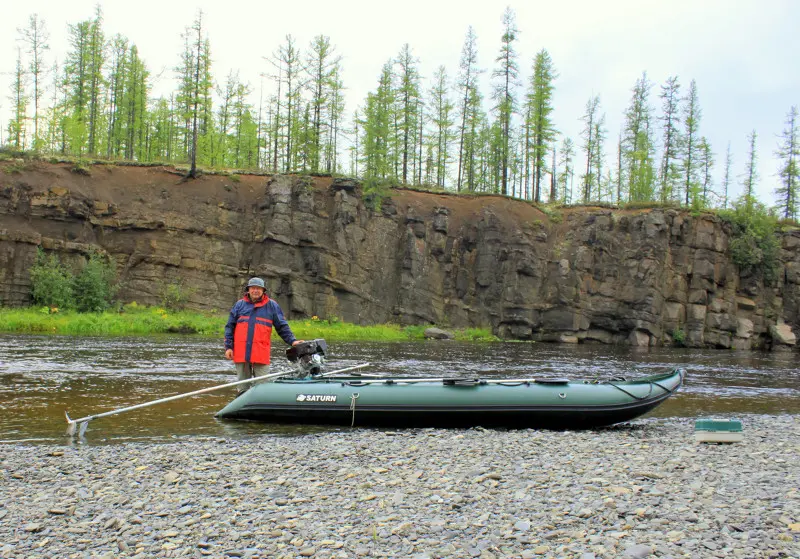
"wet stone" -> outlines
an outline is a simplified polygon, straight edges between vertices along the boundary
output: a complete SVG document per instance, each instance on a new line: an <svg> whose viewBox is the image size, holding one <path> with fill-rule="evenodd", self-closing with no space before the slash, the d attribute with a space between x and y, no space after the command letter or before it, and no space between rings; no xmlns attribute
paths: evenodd
<svg viewBox="0 0 800 559"><path fill-rule="evenodd" d="M391 431L348 429L293 436L261 435L246 439L181 440L175 443L126 443L83 446L76 452L57 445L5 446L0 457L0 471L15 472L35 481L32 490L10 483L0 484L0 557L206 557L354 559L362 557L545 558L594 559L686 557L711 558L794 557L800 543L800 519L797 512L800 470L795 451L800 443L800 423L794 415L747 417L745 444L702 446L694 441L692 419L643 419L633 425L586 432L415 429ZM64 452L55 461L52 452Z"/></svg>

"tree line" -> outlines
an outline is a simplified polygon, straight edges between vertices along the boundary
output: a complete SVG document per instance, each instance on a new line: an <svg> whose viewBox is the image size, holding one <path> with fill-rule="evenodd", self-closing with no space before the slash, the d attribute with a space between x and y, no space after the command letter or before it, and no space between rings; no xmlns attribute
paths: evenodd
<svg viewBox="0 0 800 559"><path fill-rule="evenodd" d="M712 173L720 162L703 131L700 97L696 82L682 83L677 75L656 86L645 73L634 83L619 134L610 135L600 95L590 95L580 119L584 126L576 139L561 134L552 116L559 72L546 48L525 62L517 52L518 30L514 13L509 7L503 12L501 38L490 68L490 91L481 91L480 77L487 70L479 61L478 39L471 26L467 31L455 73L440 65L427 80L420 73L420 61L407 43L383 65L375 88L348 117L345 105L342 60L330 38L321 34L303 47L289 34L274 52L266 56L263 77L272 85L266 98L262 87L257 93L234 69L221 79L213 71L211 44L201 10L181 35L184 44L173 69L176 87L169 95L152 95L152 76L135 43L122 35L106 36L99 6L91 18L68 26L68 50L62 62L48 62L49 35L45 21L35 13L18 32L18 44L8 97L12 111L4 144L13 149L85 157L188 164L192 177L199 167L303 173L343 173L393 184L412 184L470 192L497 193L538 202L585 203L596 201L673 203L693 208L728 207L735 180L729 144L722 160L722 181L716 185ZM800 179L797 106L790 107L778 144L780 186L775 193L781 215L795 220L798 215L798 183ZM753 200L757 184L757 134L752 131L742 181L744 200Z"/></svg>

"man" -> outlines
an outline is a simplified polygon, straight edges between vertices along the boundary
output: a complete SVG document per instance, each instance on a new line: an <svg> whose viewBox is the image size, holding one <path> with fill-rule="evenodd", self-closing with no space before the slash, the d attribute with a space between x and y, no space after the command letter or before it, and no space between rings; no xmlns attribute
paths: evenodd
<svg viewBox="0 0 800 559"><path fill-rule="evenodd" d="M278 304L265 295L265 284L263 279L255 277L248 280L245 296L234 304L225 328L225 357L234 361L237 373L238 381L267 374L269 370L272 327L276 328L279 335L287 344L296 345L302 341L295 338ZM244 392L250 385L239 385L239 393Z"/></svg>

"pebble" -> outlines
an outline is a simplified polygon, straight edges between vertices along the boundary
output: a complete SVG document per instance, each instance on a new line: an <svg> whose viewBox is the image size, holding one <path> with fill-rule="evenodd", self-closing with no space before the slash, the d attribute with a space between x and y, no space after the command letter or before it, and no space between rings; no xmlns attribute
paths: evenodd
<svg viewBox="0 0 800 559"><path fill-rule="evenodd" d="M126 442L76 446L0 444L0 557L210 557L351 559L361 557L455 558L575 558L586 559L718 557L743 558L800 557L800 430L799 416L745 416L744 442L728 445L695 443L692 419L647 419L603 430L577 432L418 429L390 431L352 429L297 436L264 435L247 439L188 439L167 443Z"/></svg>

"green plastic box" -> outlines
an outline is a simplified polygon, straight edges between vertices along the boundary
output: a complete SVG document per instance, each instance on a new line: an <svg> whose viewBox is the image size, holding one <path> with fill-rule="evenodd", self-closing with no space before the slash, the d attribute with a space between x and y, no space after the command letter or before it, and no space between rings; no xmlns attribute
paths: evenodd
<svg viewBox="0 0 800 559"><path fill-rule="evenodd" d="M743 440L742 425L741 421L737 420L715 419L700 419L695 422L695 440L699 442L710 442L727 443L740 442Z"/></svg>

